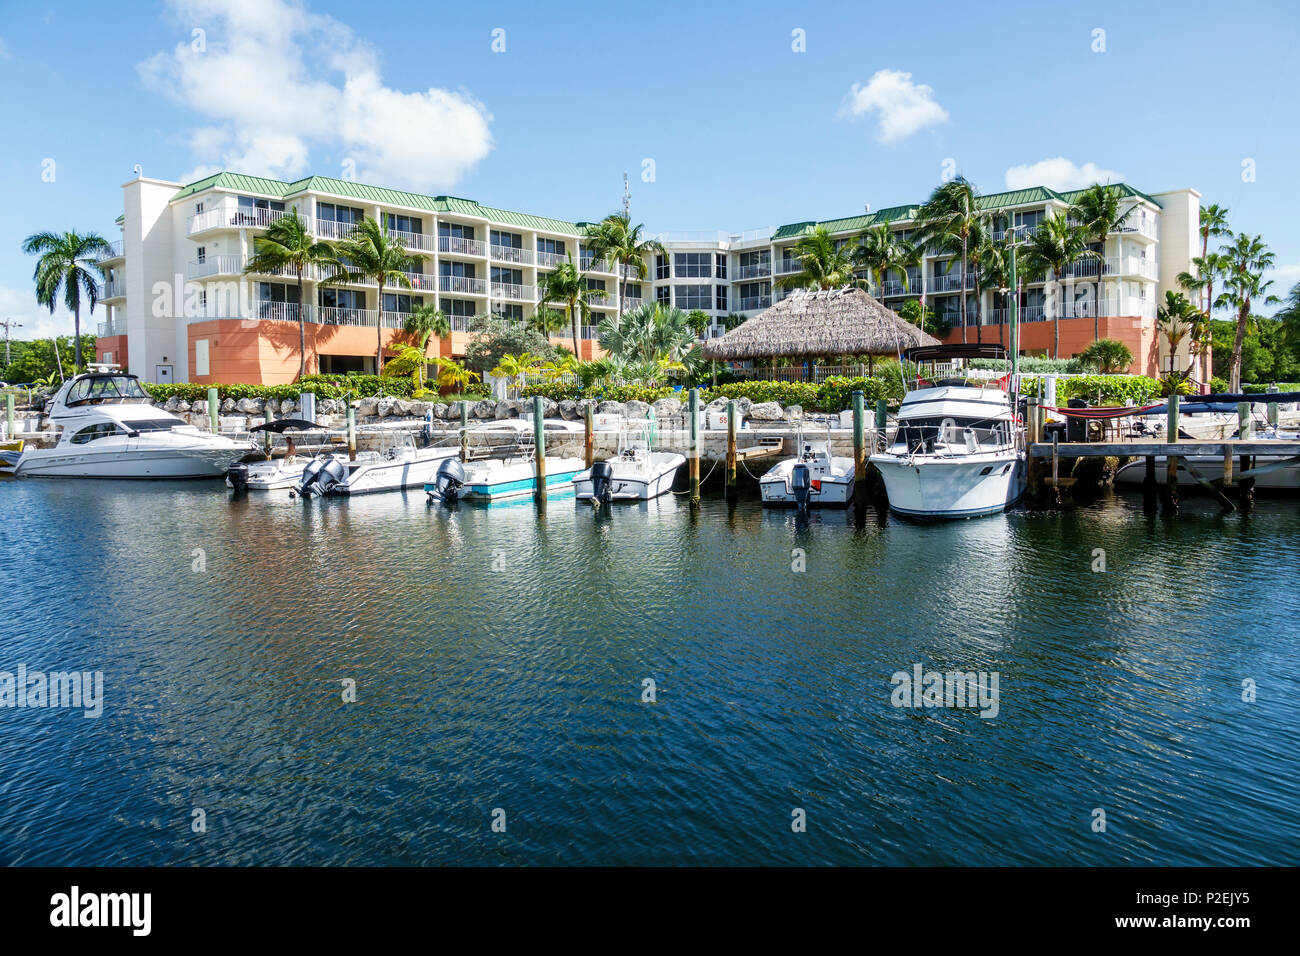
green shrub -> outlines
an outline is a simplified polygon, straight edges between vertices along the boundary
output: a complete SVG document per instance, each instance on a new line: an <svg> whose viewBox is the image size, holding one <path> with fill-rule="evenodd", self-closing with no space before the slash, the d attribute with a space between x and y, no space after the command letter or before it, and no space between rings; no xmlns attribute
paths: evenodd
<svg viewBox="0 0 1300 956"><path fill-rule="evenodd" d="M753 403L776 402L784 407L799 405L807 412L834 413L851 407L852 393L856 390L863 391L865 404L870 409L879 398L888 398L888 384L880 378L832 376L820 383L772 381L740 381L719 385L706 391L702 397L706 403L718 398L732 399L749 398Z"/></svg>
<svg viewBox="0 0 1300 956"><path fill-rule="evenodd" d="M1056 399L1058 406L1064 406L1069 399L1082 398L1094 404L1121 406L1130 401L1137 405L1150 404L1160 394L1160 382L1144 376L1122 375L1090 375L1082 377L1057 380ZM1032 386L1030 394L1036 393L1038 383L1030 381L1024 384Z"/></svg>
<svg viewBox="0 0 1300 956"><path fill-rule="evenodd" d="M295 383L274 386L241 384L217 384L218 395L221 400L228 398L236 401L247 398L284 400L297 398L304 392L312 392L320 399L337 399L370 397L382 394L386 396L409 397L414 387L409 378L366 375L351 373L346 375L309 375ZM157 402L177 396L189 402L206 400L209 386L197 383L182 383L162 384L140 383Z"/></svg>
<svg viewBox="0 0 1300 956"><path fill-rule="evenodd" d="M527 386L522 390L522 398L540 396L555 401L588 399L619 402L640 401L650 403L675 394L670 386L652 386L636 384L597 384L585 389L576 381L556 380L557 381L535 383Z"/></svg>

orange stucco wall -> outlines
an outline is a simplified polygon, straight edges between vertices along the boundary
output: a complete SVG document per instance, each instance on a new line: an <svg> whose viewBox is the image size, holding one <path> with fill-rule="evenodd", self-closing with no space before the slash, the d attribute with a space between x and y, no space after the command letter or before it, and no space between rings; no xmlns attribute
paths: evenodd
<svg viewBox="0 0 1300 956"><path fill-rule="evenodd" d="M1100 337L1122 341L1135 356L1129 373L1158 376L1159 343L1154 321L1135 317L1104 317L1100 319ZM1094 339L1094 320L1090 318L1060 319L1059 358L1070 358L1087 348ZM1054 322L1049 320L1019 324L1021 353L1050 356L1053 348ZM965 342L973 343L977 341L1008 343L1009 326L1001 325L967 326ZM953 328L945 340L947 344L963 342L962 328Z"/></svg>
<svg viewBox="0 0 1300 956"><path fill-rule="evenodd" d="M128 337L123 334L96 338L96 361L104 362L106 353L112 353L112 362L123 369L129 371L127 346Z"/></svg>
<svg viewBox="0 0 1300 956"><path fill-rule="evenodd" d="M299 328L296 323L252 320L225 319L191 324L188 329L188 365L191 381L202 384L287 384L297 377L299 369ZM308 324L305 328L307 367L309 374L319 371L319 356L328 355L374 357L376 349L375 328ZM431 340L427 349L430 355L463 358L472 335L453 331L449 336ZM209 369L206 375L197 374L196 341L208 340ZM409 336L399 330L384 329L382 333L387 358L395 340L409 341ZM604 354L596 342L584 339L581 343L582 359L596 358ZM571 338L554 337L554 344L571 346ZM126 337L114 337L121 339L124 353ZM113 351L112 345L104 344L103 349ZM102 343L111 343L116 339L102 339Z"/></svg>

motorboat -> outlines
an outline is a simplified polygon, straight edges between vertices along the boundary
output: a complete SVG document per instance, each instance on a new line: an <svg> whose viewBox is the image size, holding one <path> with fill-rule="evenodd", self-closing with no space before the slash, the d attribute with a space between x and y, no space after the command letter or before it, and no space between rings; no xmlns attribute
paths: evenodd
<svg viewBox="0 0 1300 956"><path fill-rule="evenodd" d="M906 392L897 417L897 429L883 450L869 457L884 481L890 509L900 515L929 519L965 518L1001 513L1021 499L1027 488L1025 430L1017 409L1015 380L969 382L963 377L951 377ZM938 361L961 346L924 346L905 351L904 356L913 361ZM1005 358L999 345L982 345L979 357ZM975 353L969 348L956 354L967 357Z"/></svg>
<svg viewBox="0 0 1300 956"><path fill-rule="evenodd" d="M677 474L686 461L682 454L654 451L651 446L655 424L652 419L626 423L620 434L618 454L612 458L594 463L573 478L575 498L599 504L620 501L649 500L671 491Z"/></svg>
<svg viewBox="0 0 1300 956"><path fill-rule="evenodd" d="M423 487L434 479L440 466L457 455L459 449L452 445L418 445L413 430L388 431L386 447L378 451L360 452L351 460L346 452L322 452L304 464L298 481L291 488L291 494L306 497L330 496L338 497Z"/></svg>
<svg viewBox="0 0 1300 956"><path fill-rule="evenodd" d="M14 469L18 477L87 477L131 479L221 477L231 462L252 450L251 443L211 433L185 423L182 419L155 406L136 376L119 371L114 365L91 365L89 371L74 376L56 391L48 418L60 435L52 448L26 448Z"/></svg>
<svg viewBox="0 0 1300 956"><path fill-rule="evenodd" d="M799 431L796 456L781 461L768 470L759 480L763 507L794 507L800 510L811 508L845 508L853 499L855 475L854 462L851 457L833 456L829 424L825 440L810 440L805 438L803 426Z"/></svg>
<svg viewBox="0 0 1300 956"><path fill-rule="evenodd" d="M341 452L341 447L327 447L328 430L313 422L302 419L273 419L250 429L255 443L260 437L265 442L261 456L250 455L230 465L226 477L226 487L239 491L267 491L293 488L300 483L303 471L320 453ZM378 454L371 452L358 453L357 459L378 460ZM283 448L276 455L273 445L276 435L284 439ZM314 444L309 440L314 437L319 438Z"/></svg>
<svg viewBox="0 0 1300 956"><path fill-rule="evenodd" d="M537 486L535 427L531 418L497 420L464 429L468 460L451 459L442 463L435 477L424 485L431 502L453 503L459 500L490 502L512 499L535 494ZM545 485L548 490L568 490L572 488L574 477L586 467L583 458L548 455L545 459ZM542 423L547 442L581 441L585 427L572 422L548 419Z"/></svg>
<svg viewBox="0 0 1300 956"><path fill-rule="evenodd" d="M1254 454L1252 468L1255 490L1291 493L1300 492L1300 459L1286 454ZM1180 471L1194 479L1200 477L1214 482L1225 473L1223 456L1190 454L1181 457ZM1139 458L1120 466L1112 480L1117 487L1142 487L1146 476L1145 459ZM1300 440L1300 432L1279 429L1267 425L1253 440L1260 442L1276 441L1293 444ZM1155 459L1155 482L1162 487L1167 483L1167 456L1157 455ZM1185 490L1195 493L1197 485L1188 485ZM1236 432L1229 437L1236 438Z"/></svg>

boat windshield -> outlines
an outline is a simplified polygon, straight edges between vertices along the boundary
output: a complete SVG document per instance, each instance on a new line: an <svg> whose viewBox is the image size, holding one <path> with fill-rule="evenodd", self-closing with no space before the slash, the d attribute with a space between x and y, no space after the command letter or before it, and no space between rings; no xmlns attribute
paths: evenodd
<svg viewBox="0 0 1300 956"><path fill-rule="evenodd" d="M947 416L901 419L894 440L895 447L901 445L905 451L926 454L970 454L1004 448L1011 444L1011 434L1008 422L991 422L987 419L974 419Z"/></svg>
<svg viewBox="0 0 1300 956"><path fill-rule="evenodd" d="M79 379L71 386L65 404L70 407L86 404L137 402L146 402L151 398L134 376L119 375L91 375Z"/></svg>

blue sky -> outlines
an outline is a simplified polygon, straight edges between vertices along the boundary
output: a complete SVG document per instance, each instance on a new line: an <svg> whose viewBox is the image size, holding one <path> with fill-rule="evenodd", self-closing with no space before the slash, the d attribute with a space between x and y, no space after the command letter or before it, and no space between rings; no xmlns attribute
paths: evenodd
<svg viewBox="0 0 1300 956"><path fill-rule="evenodd" d="M76 227L115 238L123 183L138 162L148 176L177 180L221 166L290 178L312 172L471 198L487 204L570 219L596 219L619 206L624 171L631 179L633 216L654 231L746 230L924 199L949 162L988 193L1025 178L1065 187L1093 167L1151 192L1188 185L1229 208L1233 228L1261 234L1277 254L1276 293L1300 280L1300 194L1294 175L1300 140L1294 97L1300 86L1300 8L1286 2L903 5L751 3L562 4L288 3L283 0L169 0L161 3L5 4L0 23L0 84L8 92L0 126L7 213L0 228L0 314L25 322L19 336L71 330L70 319L42 317L31 296L31 262L18 248L25 234ZM654 182L642 181L645 160L653 160ZM1246 160L1253 161L1254 181L1242 179Z"/></svg>

